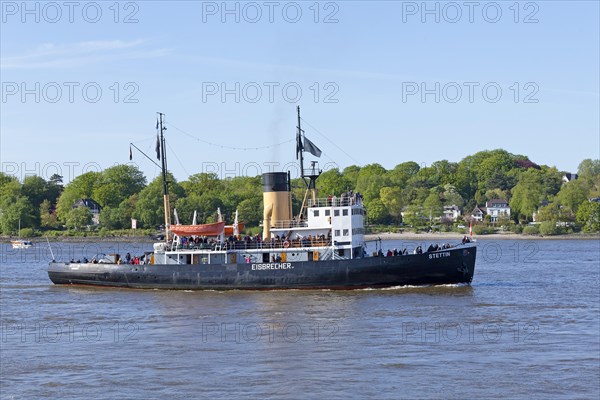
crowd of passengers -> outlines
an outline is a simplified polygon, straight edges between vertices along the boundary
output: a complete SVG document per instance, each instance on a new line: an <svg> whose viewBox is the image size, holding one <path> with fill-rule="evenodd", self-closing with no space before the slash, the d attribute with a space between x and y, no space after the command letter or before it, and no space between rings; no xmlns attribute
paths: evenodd
<svg viewBox="0 0 600 400"><path fill-rule="evenodd" d="M381 247L376 253L378 257L389 257L405 255L409 254L406 248L402 250L394 249L388 249L385 255ZM437 244L432 244L428 247L426 252L432 252L444 250L449 249L455 247L449 243L441 245ZM417 246L413 251L412 254L423 254L423 250L421 246ZM467 236L464 236L461 243L463 244L471 243L471 239Z"/></svg>
<svg viewBox="0 0 600 400"><path fill-rule="evenodd" d="M358 205L362 204L363 199L363 195L358 192L354 192L351 190L342 193L339 199L334 195L329 195L327 198L327 206L344 206L353 205L357 204Z"/></svg>
<svg viewBox="0 0 600 400"><path fill-rule="evenodd" d="M250 247L262 247L263 245L267 247L297 247L302 246L307 247L313 245L325 245L331 242L331 233L329 232L327 236L323 234L321 235L309 235L303 238L289 239L284 236L275 235L269 241L263 241L261 235L257 234L252 236L248 235L243 236L239 235L230 235L227 239L225 244L227 248ZM210 248L214 249L217 245L223 244L215 238L199 237L187 237L181 236L179 240L178 248L190 249L199 248Z"/></svg>
<svg viewBox="0 0 600 400"><path fill-rule="evenodd" d="M378 249L377 256L382 257L388 257L405 255L409 254L407 249L405 247L403 250L393 249L388 249L386 254L382 249ZM433 252L441 250L449 249L453 247L451 244L447 243L442 245L435 244L431 244L428 248L426 252ZM423 254L423 250L421 246L417 246L413 251L412 254Z"/></svg>

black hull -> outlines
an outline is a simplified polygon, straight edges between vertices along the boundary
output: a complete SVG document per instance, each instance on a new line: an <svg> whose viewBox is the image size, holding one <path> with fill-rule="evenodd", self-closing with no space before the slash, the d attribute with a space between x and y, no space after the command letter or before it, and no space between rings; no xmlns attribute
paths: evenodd
<svg viewBox="0 0 600 400"><path fill-rule="evenodd" d="M380 288L411 285L470 284L473 278L476 254L476 247L462 247L430 253L390 257L370 257L361 259L306 262L251 264L208 264L200 265L178 264L147 265L50 263L48 273L52 282L56 284L87 285L150 289L215 290L336 289Z"/></svg>

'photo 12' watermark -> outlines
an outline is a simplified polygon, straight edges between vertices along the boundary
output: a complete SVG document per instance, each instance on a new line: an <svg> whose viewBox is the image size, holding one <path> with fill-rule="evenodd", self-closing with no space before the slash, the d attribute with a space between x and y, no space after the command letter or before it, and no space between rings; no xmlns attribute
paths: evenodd
<svg viewBox="0 0 600 400"><path fill-rule="evenodd" d="M92 104L104 101L127 104L135 103L139 103L138 95L140 90L139 85L135 82L112 82L109 84L103 84L96 82L76 82L72 81L64 82L1 82L1 103L88 103Z"/></svg>
<svg viewBox="0 0 600 400"><path fill-rule="evenodd" d="M202 82L202 103L215 102L225 103L229 102L240 103L273 103L283 101L294 104L303 101L311 101L315 103L338 103L339 100L337 96L340 90L339 85L335 82L324 82L326 83L314 82L309 85L304 85L297 82Z"/></svg>
<svg viewBox="0 0 600 400"><path fill-rule="evenodd" d="M92 343L104 342L119 343L138 343L138 339L139 325L135 323L128 323L116 322L109 324L88 323L80 324L41 322L20 322L16 323L4 323L0 324L0 340L2 344L19 343L39 343L43 344L60 343L73 343L77 342Z"/></svg>
<svg viewBox="0 0 600 400"><path fill-rule="evenodd" d="M400 332L400 339L402 343L423 344L473 344L496 343L504 340L510 343L535 343L539 342L539 324L518 322L508 324L490 323L481 324L465 323L444 323L433 321L429 322L402 322Z"/></svg>
<svg viewBox="0 0 600 400"><path fill-rule="evenodd" d="M224 1L218 2L208 1L204 1L201 6L202 18L203 23L217 22L220 23L245 23L249 24L266 23L284 23L295 24L305 21L309 21L316 24L334 24L339 22L338 16L340 8L338 2L289 2L267 1L262 2L244 1Z"/></svg>
<svg viewBox="0 0 600 400"><path fill-rule="evenodd" d="M402 23L409 23L415 22L422 23L445 23L449 24L466 23L472 24L479 23L495 24L504 21L511 21L512 23L535 24L539 22L538 15L540 8L537 2L524 2L512 1L490 2L466 1L462 2L448 1L424 1L418 2L411 1L407 2L402 2Z"/></svg>
<svg viewBox="0 0 600 400"><path fill-rule="evenodd" d="M503 100L526 104L539 103L538 93L540 89L536 82L515 82L508 86L503 86L496 82L479 82L470 81L466 82L402 82L401 91L401 98L403 103L417 102L424 103L477 103L481 102L490 103L497 103Z"/></svg>
<svg viewBox="0 0 600 400"><path fill-rule="evenodd" d="M139 3L130 1L106 1L90 2L68 1L2 1L0 4L1 20L3 24L19 23L23 24L32 23L58 24L63 23L87 23L94 24L107 21L115 23L132 24L139 22Z"/></svg>

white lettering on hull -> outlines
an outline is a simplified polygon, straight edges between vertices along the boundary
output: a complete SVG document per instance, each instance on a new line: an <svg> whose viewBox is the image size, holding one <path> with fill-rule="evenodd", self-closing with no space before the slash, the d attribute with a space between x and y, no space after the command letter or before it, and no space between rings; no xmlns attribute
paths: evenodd
<svg viewBox="0 0 600 400"><path fill-rule="evenodd" d="M433 253L429 254L429 259L441 258L446 257L450 257L450 252L443 252L439 253Z"/></svg>
<svg viewBox="0 0 600 400"><path fill-rule="evenodd" d="M260 264L252 264L252 270L273 270L288 269L292 269L294 268L292 264L290 263L262 263Z"/></svg>

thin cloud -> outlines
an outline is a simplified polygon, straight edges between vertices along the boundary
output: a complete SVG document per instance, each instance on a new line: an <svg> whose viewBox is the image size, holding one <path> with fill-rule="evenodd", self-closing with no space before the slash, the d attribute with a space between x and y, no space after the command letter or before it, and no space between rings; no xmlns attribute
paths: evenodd
<svg viewBox="0 0 600 400"><path fill-rule="evenodd" d="M88 41L73 43L46 43L25 54L3 57L0 64L0 69L28 69L51 68L68 68L77 67L87 64L118 59L133 59L161 57L169 53L169 49L151 49L145 48L145 41L141 39L129 41L116 40L104 41Z"/></svg>

